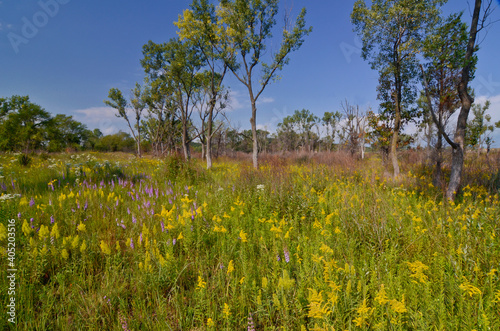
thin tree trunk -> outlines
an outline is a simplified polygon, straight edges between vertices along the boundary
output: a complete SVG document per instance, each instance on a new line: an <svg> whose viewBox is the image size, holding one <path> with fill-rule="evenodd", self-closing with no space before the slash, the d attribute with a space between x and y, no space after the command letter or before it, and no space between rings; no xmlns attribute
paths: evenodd
<svg viewBox="0 0 500 331"><path fill-rule="evenodd" d="M137 128L138 136L137 145L138 153L138 157L141 158L141 139L140 124L140 120L141 119L137 118Z"/></svg>
<svg viewBox="0 0 500 331"><path fill-rule="evenodd" d="M463 68L461 80L458 86L458 91L462 106L458 118L454 140L455 144L453 147L451 171L448 187L446 194L446 198L453 201L460 186L464 161L465 135L468 115L474 99L468 94L468 84L470 79L470 75L472 60L471 62L474 51L476 38L482 0L476 0L469 35L469 40L465 57L465 64Z"/></svg>
<svg viewBox="0 0 500 331"><path fill-rule="evenodd" d="M401 122L400 107L397 100L396 101L396 108L394 124L394 130L391 142L390 153L390 158L392 163L393 169L393 176L397 178L400 174L400 170L399 165L397 158L397 148L399 136L400 126Z"/></svg>
<svg viewBox="0 0 500 331"><path fill-rule="evenodd" d="M256 120L256 110L257 112L255 100L253 99L253 95L250 89L250 94L252 109L252 116L250 120L252 133L253 143L253 152L252 157L253 165L254 169L258 169L258 141L257 137Z"/></svg>
<svg viewBox="0 0 500 331"><path fill-rule="evenodd" d="M433 185L436 187L440 187L442 178L442 136L443 135L438 132L438 139L435 150L435 166L433 180Z"/></svg>

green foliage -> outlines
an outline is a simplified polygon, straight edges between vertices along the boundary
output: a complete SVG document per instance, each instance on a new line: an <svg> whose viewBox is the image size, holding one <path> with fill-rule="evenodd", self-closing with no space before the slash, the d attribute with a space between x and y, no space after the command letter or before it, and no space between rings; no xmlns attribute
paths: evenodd
<svg viewBox="0 0 500 331"><path fill-rule="evenodd" d="M472 147L476 148L480 148L482 144L486 142L487 137L484 135L488 132L494 132L494 127L490 124L491 116L485 112L490 108L490 102L491 101L487 100L484 105L477 104L473 104L472 109L471 108L474 118L467 123L466 140L466 145Z"/></svg>
<svg viewBox="0 0 500 331"><path fill-rule="evenodd" d="M313 128L318 125L320 119L308 110L302 109L301 111L295 110L294 114L285 117L281 123L278 123L278 128L277 130L278 138L281 142L284 150L294 150L299 147L306 148L310 151L312 151L319 138L317 134L313 132Z"/></svg>
<svg viewBox="0 0 500 331"><path fill-rule="evenodd" d="M27 154L23 154L25 153L18 155L18 156L17 160L20 165L24 167L28 167L31 163L32 161L32 157Z"/></svg>
<svg viewBox="0 0 500 331"><path fill-rule="evenodd" d="M46 127L50 124L51 116L41 107L31 102L28 96L13 96L10 98L1 100L0 108L2 111L2 115L0 118L0 149L10 151L18 151L22 150L25 154L37 149L41 149L46 141Z"/></svg>

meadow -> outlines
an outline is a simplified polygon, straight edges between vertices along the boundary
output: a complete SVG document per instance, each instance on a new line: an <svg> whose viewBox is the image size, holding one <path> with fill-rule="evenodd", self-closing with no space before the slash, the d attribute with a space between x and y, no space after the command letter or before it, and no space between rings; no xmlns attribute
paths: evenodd
<svg viewBox="0 0 500 331"><path fill-rule="evenodd" d="M199 159L186 163L176 157L139 159L127 154L107 154L85 153L34 156L30 164L23 167L15 154L0 154L0 233L2 268L8 270L8 221L14 219L16 238L16 325L7 321L6 309L2 310L1 329L35 330L445 330L500 330L500 209L499 174L480 162L468 167L463 190L455 202L443 202L442 191L431 184L431 168L408 157L402 161L403 177L394 180L387 176L377 156L361 161L330 158L328 162L304 157L293 160L276 156L263 157L260 171L253 170L249 160L218 159L209 171ZM0 286L2 308L9 303L7 271L3 271Z"/></svg>

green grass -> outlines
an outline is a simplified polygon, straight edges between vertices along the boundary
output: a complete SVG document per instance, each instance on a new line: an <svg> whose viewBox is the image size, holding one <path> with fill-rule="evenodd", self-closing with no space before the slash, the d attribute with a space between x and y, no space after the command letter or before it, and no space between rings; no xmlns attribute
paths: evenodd
<svg viewBox="0 0 500 331"><path fill-rule="evenodd" d="M6 220L16 219L17 328L35 330L74 329L243 330L253 323L258 330L474 330L500 329L500 297L499 196L484 185L467 186L455 204L441 202L441 191L431 187L427 169L411 164L403 165L407 171L397 182L383 177L384 172L377 160L366 160L350 167L328 166L313 162L265 162L258 172L242 161L219 161L209 172L196 160L186 164L175 158L139 160L123 154L52 155L49 159L34 158L29 167L23 167L10 155L0 156L3 193L23 195L0 202L2 257L2 268L7 269L6 242ZM3 276L0 285L2 307L8 303L7 280ZM14 328L2 316L0 328Z"/></svg>

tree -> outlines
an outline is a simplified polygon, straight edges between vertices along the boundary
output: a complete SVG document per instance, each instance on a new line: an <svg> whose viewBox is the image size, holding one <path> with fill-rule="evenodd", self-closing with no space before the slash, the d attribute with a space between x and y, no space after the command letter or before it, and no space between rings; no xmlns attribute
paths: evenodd
<svg viewBox="0 0 500 331"><path fill-rule="evenodd" d="M421 97L418 102L420 107L424 110L424 122L430 125L428 134L431 134L433 124L442 129L437 129L437 140L434 150L434 154L435 168L433 178L433 183L436 187L441 183L443 158L442 154L443 144L443 136L442 131L445 131L446 127L451 116L460 106L460 100L458 95L457 86L460 79L461 64L464 60L467 37L466 25L461 21L461 14L452 14L438 25L434 33L429 34L423 44L423 55L427 63L423 72L427 80L429 96L432 100L431 105L436 111L436 120L435 124L426 99L425 93L421 93Z"/></svg>
<svg viewBox="0 0 500 331"><path fill-rule="evenodd" d="M490 124L491 119L490 115L486 113L490 106L490 102L488 99L483 106L479 104L473 104L471 109L474 116L472 120L468 121L466 129L466 136L465 134L466 141L466 145L477 149L478 155L479 155L482 145L486 143L487 135L486 136L487 131L493 132L494 128L492 124Z"/></svg>
<svg viewBox="0 0 500 331"><path fill-rule="evenodd" d="M293 27L285 26L282 36L279 50L271 56L271 60L269 64L263 61L266 49L266 44L272 36L272 29L276 23L275 17L278 12L278 0L221 0L216 12L218 25L217 30L217 42L215 46L230 70L235 76L248 90L252 112L250 121L251 125L253 147L252 152L253 165L256 170L258 166L258 137L256 119L257 109L256 102L270 81L277 78L277 74L289 61L289 54L299 49L303 43L304 37L311 32L311 28L305 28L305 8L300 12ZM259 81L259 87L255 86L254 70L260 66L262 70Z"/></svg>
<svg viewBox="0 0 500 331"><path fill-rule="evenodd" d="M27 153L39 148L43 148L46 141L46 127L50 124L51 118L50 114L40 106L31 102L30 103L29 96L13 96L10 98L4 98L0 99L0 150L18 151L20 150Z"/></svg>
<svg viewBox="0 0 500 331"><path fill-rule="evenodd" d="M323 125L326 129L326 135L325 140L328 152L329 151L331 151L333 145L335 140L336 128L341 119L342 115L342 114L337 111L338 112L325 112L324 115L321 120Z"/></svg>
<svg viewBox="0 0 500 331"><path fill-rule="evenodd" d="M370 63L372 68L379 71L378 99L382 102L381 109L389 113L393 119L393 128L390 146L390 158L392 162L394 177L399 175L399 164L397 158L398 136L405 122L411 120L416 114L411 107L415 98L415 86L417 75L417 66L416 56L424 38L426 29L433 26L438 16L437 6L442 4L445 0L374 0L369 9L363 0L356 0L351 16L352 22L363 43L361 56Z"/></svg>
<svg viewBox="0 0 500 331"><path fill-rule="evenodd" d="M204 64L204 60L203 56L194 46L193 42L189 40L180 41L178 38L173 38L169 42L162 44L156 44L150 41L143 48L144 57L141 62L146 74L154 80L158 79L162 80L172 88L172 96L174 103L175 110L174 114L180 122L182 127L182 146L185 159L189 160L191 156L189 145L197 136L190 135L193 129L191 115L196 106L194 94L200 91L201 78L200 71Z"/></svg>
<svg viewBox="0 0 500 331"><path fill-rule="evenodd" d="M189 39L197 50L203 55L207 69L202 78L204 81L200 87L204 90L202 96L208 96L207 102L201 102L199 110L202 125L200 135L202 143L202 150L204 150L203 146L206 146L206 153L207 169L212 168L212 139L217 130L213 131L213 123L219 111L226 107L223 101L227 99L227 92L222 85L227 69L227 65L218 51L215 46L218 40L217 31L217 18L215 14L215 7L206 0L194 0L191 6L191 10L184 11L183 16L179 16L179 21L174 23L179 29L180 40Z"/></svg>
<svg viewBox="0 0 500 331"><path fill-rule="evenodd" d="M141 121L142 130L150 141L155 155L163 155L167 151L172 154L178 143L178 139L181 135L181 128L180 123L175 116L176 104L173 95L173 90L166 80L156 79L147 76L146 80L147 84L144 90L143 96L148 110L145 120Z"/></svg>
<svg viewBox="0 0 500 331"><path fill-rule="evenodd" d="M137 153L140 158L141 156L141 145L140 147L141 140L140 121L142 113L145 107L145 104L142 98L141 87L137 82L135 87L132 91L131 103L135 116L136 123L135 126L137 131L137 135L133 128L128 117L127 112L128 104L121 91L115 88L111 88L108 94L109 100L105 100L104 103L109 106L117 110L119 114L114 114L118 117L125 119L127 123L135 141L137 145Z"/></svg>
<svg viewBox="0 0 500 331"><path fill-rule="evenodd" d="M344 145L353 157L358 149L360 150L361 158L364 159L364 149L366 133L367 121L366 115L362 114L358 106L350 105L347 100L341 104L343 111L343 122L339 131L340 144Z"/></svg>
<svg viewBox="0 0 500 331"><path fill-rule="evenodd" d="M463 169L466 140L466 133L468 116L474 99L470 92L469 83L473 78L476 64L475 52L479 49L476 44L477 35L487 24L488 18L492 11L492 0L486 1L481 15L482 0L475 0L474 10L472 16L472 21L469 32L465 55L461 64L461 70L460 79L457 89L461 103L461 108L457 120L455 134L453 140L446 134L442 128L438 128L447 142L452 148L452 162L449 182L446 194L447 200L454 200L457 192L460 186L462 173ZM424 80L429 107L432 111L432 106L429 89L425 79ZM436 117L434 111L431 112L434 119Z"/></svg>
<svg viewBox="0 0 500 331"><path fill-rule="evenodd" d="M60 151L66 148L80 149L84 148L93 133L87 129L87 126L75 120L70 116L59 114L58 113L50 122L46 129L47 131L47 137L48 143L47 150L50 152Z"/></svg>

